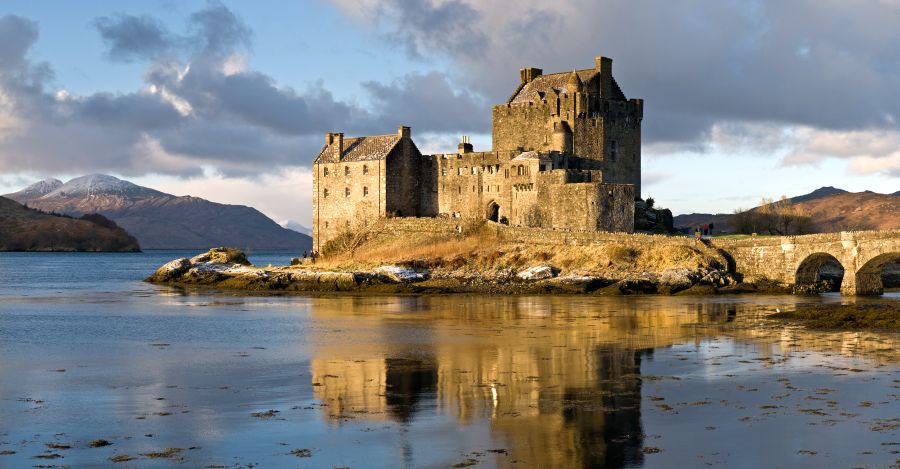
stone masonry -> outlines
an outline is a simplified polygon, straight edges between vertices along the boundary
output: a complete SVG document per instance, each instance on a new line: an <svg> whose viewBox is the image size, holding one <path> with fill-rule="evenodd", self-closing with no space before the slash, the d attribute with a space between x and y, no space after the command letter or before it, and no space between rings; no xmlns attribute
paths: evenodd
<svg viewBox="0 0 900 469"><path fill-rule="evenodd" d="M359 229L386 217L411 217L481 218L515 226L591 232L601 231L634 232L634 199L640 196L640 131L643 114L643 100L627 100L612 75L612 59L597 57L594 68L544 75L540 69L531 67L520 70L520 83L507 101L492 108L493 152L476 152L465 136L454 153L422 155L412 140L409 127L400 127L396 134L347 138L341 133L329 133L313 165L313 228L314 250L319 251L327 241L346 231Z"/></svg>

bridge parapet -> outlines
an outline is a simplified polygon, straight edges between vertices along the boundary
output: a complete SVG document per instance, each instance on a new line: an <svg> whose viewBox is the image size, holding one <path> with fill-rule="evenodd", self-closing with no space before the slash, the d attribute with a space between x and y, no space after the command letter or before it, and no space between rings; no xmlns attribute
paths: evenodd
<svg viewBox="0 0 900 469"><path fill-rule="evenodd" d="M841 287L842 294L851 295L882 294L881 273L886 265L900 260L900 230L883 230L879 231L859 231L795 236L713 240L711 244L727 253L734 259L735 272L749 281L765 279L786 284L796 284L816 281L820 269L828 262L838 262L845 271Z"/></svg>

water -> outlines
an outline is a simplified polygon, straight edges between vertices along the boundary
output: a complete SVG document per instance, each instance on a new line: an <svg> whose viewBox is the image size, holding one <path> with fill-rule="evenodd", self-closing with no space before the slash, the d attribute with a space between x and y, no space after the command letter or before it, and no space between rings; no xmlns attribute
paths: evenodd
<svg viewBox="0 0 900 469"><path fill-rule="evenodd" d="M813 333L777 327L761 319L761 314L799 302L848 302L835 294L814 299L785 296L592 298L584 296L530 297L494 296L353 297L250 296L191 291L139 282L158 265L187 253L151 252L139 254L0 254L0 468L41 465L166 467L178 463L193 467L447 467L470 464L480 467L887 467L900 460L900 335L872 333ZM257 264L284 264L292 253L262 252L250 257ZM106 439L111 446L89 448L95 439ZM169 448L182 448L156 457L142 456ZM117 455L136 458L119 464L108 459ZM870 301L900 302L894 295Z"/></svg>

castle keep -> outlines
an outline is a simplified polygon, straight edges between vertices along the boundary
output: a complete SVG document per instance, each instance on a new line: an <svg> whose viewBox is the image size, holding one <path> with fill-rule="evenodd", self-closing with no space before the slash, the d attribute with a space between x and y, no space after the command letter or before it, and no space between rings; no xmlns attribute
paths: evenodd
<svg viewBox="0 0 900 469"><path fill-rule="evenodd" d="M541 69L531 67L520 70L520 83L507 101L492 108L493 152L476 152L464 136L455 153L422 155L411 138L410 127L400 127L396 134L348 138L341 133L329 133L313 164L313 234L315 251L344 231L360 228L386 217L436 217L479 218L512 225L575 231L634 231L634 199L640 196L641 127L643 99L627 99L612 76L612 59L597 56L594 68L544 75Z"/></svg>

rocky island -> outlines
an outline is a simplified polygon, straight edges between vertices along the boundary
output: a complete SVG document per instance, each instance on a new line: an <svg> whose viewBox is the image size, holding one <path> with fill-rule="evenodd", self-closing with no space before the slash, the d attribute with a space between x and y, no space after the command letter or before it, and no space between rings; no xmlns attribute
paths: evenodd
<svg viewBox="0 0 900 469"><path fill-rule="evenodd" d="M421 236L418 242L410 242L403 232L381 232L349 250L328 251L314 262L310 259L296 259L296 265L258 267L250 264L242 251L230 248L216 248L198 256L173 260L158 270L146 280L153 283L207 286L248 291L285 292L452 293L580 293L614 295L648 293L683 294L706 294L718 292L754 291L759 285L741 284L727 269L727 262L716 250L690 238L680 238L677 243L648 243L649 235L635 235L594 246L531 244L507 239L490 224L480 224L467 233Z"/></svg>

